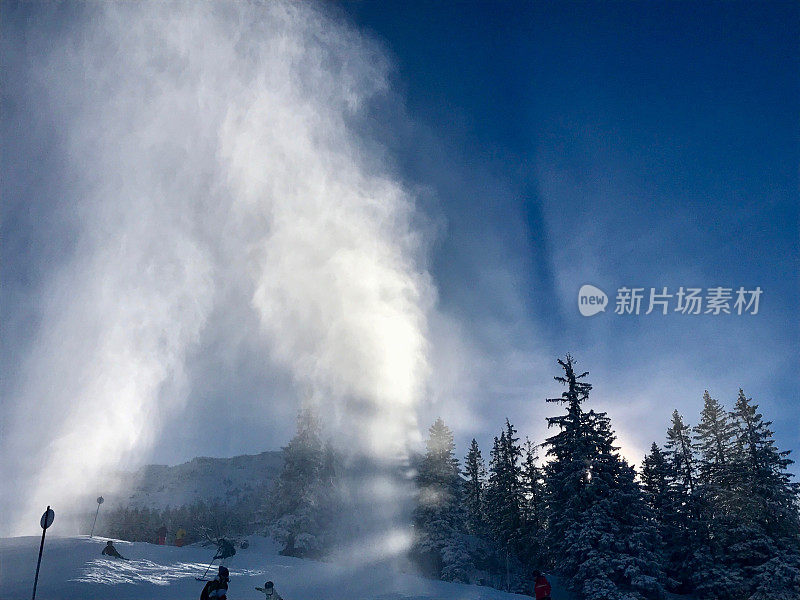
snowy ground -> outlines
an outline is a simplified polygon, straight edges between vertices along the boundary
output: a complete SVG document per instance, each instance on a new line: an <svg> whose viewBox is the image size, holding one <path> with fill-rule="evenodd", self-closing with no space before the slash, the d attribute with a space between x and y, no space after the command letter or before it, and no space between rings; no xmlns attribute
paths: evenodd
<svg viewBox="0 0 800 600"><path fill-rule="evenodd" d="M52 537L46 542L36 599L47 600L198 599L203 585L194 578L202 573L213 553L213 549L191 546L182 548L118 541L114 545L129 561L105 558L100 555L106 538L71 537L67 538ZM260 594L253 588L269 579L276 583L276 589L287 600L523 600L524 596L509 594L485 587L445 583L398 572L387 565L371 563L348 567L280 556L269 538L251 537L249 549L241 550L227 563L232 573L229 599L258 599ZM39 544L39 537L0 538L0 599L7 600L28 599L31 595ZM569 596L555 588L553 600L569 600Z"/></svg>

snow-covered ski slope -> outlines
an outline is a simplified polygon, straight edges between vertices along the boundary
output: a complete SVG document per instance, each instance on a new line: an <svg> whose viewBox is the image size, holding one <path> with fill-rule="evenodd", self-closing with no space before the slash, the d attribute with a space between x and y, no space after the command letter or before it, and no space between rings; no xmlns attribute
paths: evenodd
<svg viewBox="0 0 800 600"><path fill-rule="evenodd" d="M214 549L191 546L182 548L116 541L115 546L128 561L100 556L106 538L70 537L47 538L37 592L37 600L157 600L197 600L204 584L194 579L205 570ZM280 556L272 542L265 538L251 536L249 549L238 549L236 555L226 563L231 571L230 600L264 599L254 588L269 580L275 581L277 591L287 600L520 600L527 597L506 593L486 587L440 582L401 572L387 565L368 562L346 566ZM30 599L39 545L38 536L0 539L0 600ZM553 600L571 600L570 596L554 585ZM209 572L216 573L216 565Z"/></svg>

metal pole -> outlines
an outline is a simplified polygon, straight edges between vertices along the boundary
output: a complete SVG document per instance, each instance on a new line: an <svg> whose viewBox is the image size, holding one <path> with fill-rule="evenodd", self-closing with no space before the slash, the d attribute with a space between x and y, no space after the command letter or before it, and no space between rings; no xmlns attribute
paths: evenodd
<svg viewBox="0 0 800 600"><path fill-rule="evenodd" d="M43 531L40 546L34 584L32 596L32 600L35 600L41 561L43 552L43 548L45 540L46 528L43 527ZM50 510L50 506L48 504L46 512Z"/></svg>
<svg viewBox="0 0 800 600"><path fill-rule="evenodd" d="M98 503L96 511L96 514L94 518L93 526L91 530L90 537L91 538L93 537L93 533L96 523L99 511L100 505L100 503Z"/></svg>

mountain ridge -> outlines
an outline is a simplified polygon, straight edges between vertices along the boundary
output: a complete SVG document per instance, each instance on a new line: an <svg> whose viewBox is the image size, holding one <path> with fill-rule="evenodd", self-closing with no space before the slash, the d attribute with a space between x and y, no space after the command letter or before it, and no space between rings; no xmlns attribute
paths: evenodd
<svg viewBox="0 0 800 600"><path fill-rule="evenodd" d="M119 472L114 474L111 487L121 492L108 494L106 499L111 505L138 508L163 509L169 506L177 507L199 501L231 504L257 489L271 486L280 473L283 465L283 458L281 450L269 450L256 454L245 454L232 457L195 457L188 461L177 465L147 464L132 472Z"/></svg>

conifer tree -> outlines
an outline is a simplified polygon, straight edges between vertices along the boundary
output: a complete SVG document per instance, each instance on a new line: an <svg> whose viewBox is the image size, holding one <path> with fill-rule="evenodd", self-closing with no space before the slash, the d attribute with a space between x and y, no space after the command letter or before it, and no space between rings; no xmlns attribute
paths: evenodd
<svg viewBox="0 0 800 600"><path fill-rule="evenodd" d="M565 374L554 379L567 387L560 398L547 400L566 404L567 414L548 418L548 425L559 427L560 431L545 441L551 461L546 465L545 474L548 505L548 547L553 553L555 565L572 580L573 586L584 599L591 600L624 597L633 598L656 597L663 593L659 556L656 550L657 530L632 468L619 456L609 419L605 413L584 412L581 404L587 401L591 385L581 380L589 373L576 374L572 357L568 354L565 361L558 360Z"/></svg>
<svg viewBox="0 0 800 600"><path fill-rule="evenodd" d="M268 505L272 518L272 535L284 545L283 554L302 557L317 557L322 555L330 543L329 532L333 500L332 473L326 473L326 450L321 437L322 429L321 424L313 408L305 407L298 414L296 435L283 449L284 467L268 500Z"/></svg>
<svg viewBox="0 0 800 600"><path fill-rule="evenodd" d="M738 450L735 472L735 526L726 532L726 541L729 546L728 559L731 568L740 572L743 581L742 590L752 600L787 600L800 597L800 516L798 504L798 485L791 482L791 474L786 471L792 461L788 458L789 452L777 450L769 421L764 421L756 406L740 389L732 417L737 427L736 446Z"/></svg>
<svg viewBox="0 0 800 600"><path fill-rule="evenodd" d="M521 484L523 499L522 517L523 529L522 541L523 545L521 552L523 561L531 568L539 567L544 547L545 515L543 470L537 464L538 454L536 445L526 438L523 448L523 456L521 470Z"/></svg>
<svg viewBox="0 0 800 600"><path fill-rule="evenodd" d="M667 432L666 455L671 464L677 490L680 494L690 497L694 495L695 489L696 469L694 457L694 449L691 438L691 428L688 424L684 424L682 416L675 409L672 414L672 423ZM683 502L689 502L684 497Z"/></svg>
<svg viewBox="0 0 800 600"><path fill-rule="evenodd" d="M464 475L466 479L464 500L466 515L466 531L472 535L481 536L486 533L486 525L484 501L486 478L486 467L476 440L472 439L470 447L465 458Z"/></svg>
<svg viewBox="0 0 800 600"><path fill-rule="evenodd" d="M788 458L790 451L780 451L775 447L774 433L770 430L771 422L763 420L763 416L758 411L758 406L745 396L744 392L740 389L733 414L734 422L737 427L737 445L740 449L740 462L739 469L741 494L748 499L747 507L749 511L748 518L760 522L771 536L778 538L800 531L797 502L800 485L791 481L793 475L786 470L794 461Z"/></svg>
<svg viewBox="0 0 800 600"><path fill-rule="evenodd" d="M520 462L521 450L518 444L519 438L515 436L517 431L506 418L506 427L499 438L495 438L491 456L486 494L486 512L492 537L499 549L509 555L518 556L521 528L522 491L520 477Z"/></svg>
<svg viewBox="0 0 800 600"><path fill-rule="evenodd" d="M455 581L467 581L470 568L468 555L462 535L462 526L464 519L462 496L463 492L458 459L454 455L455 447L453 433L439 417L430 428L426 448L426 453L421 462L416 480L419 496L417 507L414 513L415 540L412 554L424 571L446 580Z"/></svg>
<svg viewBox="0 0 800 600"><path fill-rule="evenodd" d="M662 556L662 563L666 577L667 585L677 592L680 588L682 579L687 577L681 572L685 559L687 537L681 527L679 507L680 503L674 484L676 478L673 466L661 448L654 442L648 455L644 458L641 475L642 489L646 500L652 512L654 521L660 537L658 549Z"/></svg>
<svg viewBox="0 0 800 600"><path fill-rule="evenodd" d="M736 427L733 420L720 403L709 394L707 389L703 396L704 403L699 424L694 429L694 445L699 453L700 460L699 465L700 483L713 493L716 501L725 500L719 497L726 490L730 488L730 466L734 459L733 450Z"/></svg>
<svg viewBox="0 0 800 600"><path fill-rule="evenodd" d="M641 477L643 490L646 499L661 525L672 508L673 500L670 485L670 467L664 454L657 444L653 442L649 453L643 460Z"/></svg>
<svg viewBox="0 0 800 600"><path fill-rule="evenodd" d="M548 546L551 552L550 559L552 565L561 564L566 558L563 554L567 529L572 526L575 517L587 509L584 490L588 482L587 477L590 452L585 439L586 419L580 405L588 399L591 384L581 381L589 373L575 374L572 356L567 355L566 360L558 362L564 370L564 376L555 376L555 380L567 388L559 398L551 398L546 401L566 404L567 414L547 418L548 427L558 426L559 432L546 440L547 454L551 459L545 469L548 516Z"/></svg>
<svg viewBox="0 0 800 600"><path fill-rule="evenodd" d="M739 565L735 555L744 548L736 546L737 540L750 536L741 528L742 524L737 517L738 503L734 489L734 475L736 457L734 441L736 427L730 416L719 402L706 390L703 395L703 405L700 421L694 429L694 446L698 453L697 504L698 516L696 529L700 546L694 555L693 576L696 591L702 596L713 595L720 598L737 598L744 594L747 586L745 573Z"/></svg>
<svg viewBox="0 0 800 600"><path fill-rule="evenodd" d="M703 525L699 488L698 466L691 434L692 428L686 423L678 411L674 409L668 430L664 454L669 466L671 485L674 495L673 527L668 554L670 558L667 568L668 575L677 581L676 591L687 592L715 580L719 575L718 568L708 543L708 536Z"/></svg>

